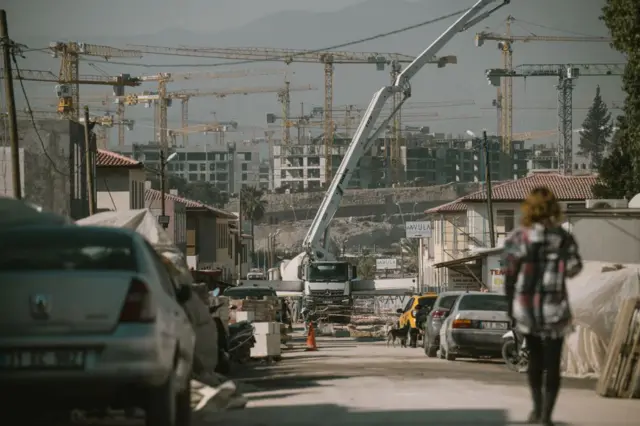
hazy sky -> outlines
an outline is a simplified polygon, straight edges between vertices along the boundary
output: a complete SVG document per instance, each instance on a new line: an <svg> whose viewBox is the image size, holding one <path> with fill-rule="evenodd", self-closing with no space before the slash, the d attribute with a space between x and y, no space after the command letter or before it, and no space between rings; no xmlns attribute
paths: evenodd
<svg viewBox="0 0 640 426"><path fill-rule="evenodd" d="M74 40L122 47L128 43L205 46L273 46L284 48L315 49L400 28L471 6L475 0L172 0L0 0L7 11L11 37L32 47L43 47L53 40ZM494 42L487 42L485 47L476 48L472 36L485 28L502 34L507 15L516 16L513 33L517 35L607 36L607 29L598 19L604 0L512 0L511 5L451 41L441 53L458 55L458 65L439 70L432 66L424 68L412 81L413 95L411 102L470 100L476 104L467 107L407 109L403 115L404 124L430 126L432 131L464 135L466 128L496 130L496 112L491 105L497 91L488 85L484 73L487 68L501 67L501 56ZM555 78L550 78L514 79L514 132L555 129L557 125ZM190 124L210 122L214 110L219 121L235 120L243 124L266 127L265 113L282 111L274 93L262 95L217 98L205 97L191 99L189 110ZM605 43L532 43L514 43L513 65L527 64L608 63L622 61L622 57ZM334 105L355 104L366 107L374 92L389 81L388 74L378 72L370 65L352 66L337 65L334 77ZM221 67L211 69L204 67L160 68L159 64L210 64L213 60L146 55L130 65L101 62L95 58L82 58L81 74L96 74L100 71L88 64L95 61L104 74L114 75L125 73L137 75L161 72L200 71L221 71ZM344 50L397 52L417 55L454 20L450 20L397 35L350 47ZM606 102L623 101L619 77L587 77L578 79L574 93L574 127L580 127L598 84ZM317 86L317 91L292 93L292 106L296 113L303 101L307 111L314 106L322 106L323 68L317 64L292 64L289 69L296 74L291 83ZM282 85L282 77L211 80L171 84L170 89L222 89ZM127 107L127 117L136 120L136 130L127 133L127 143L152 139L153 120L149 108ZM56 102L52 85L48 83L30 83L26 86L35 109L51 109ZM22 68L58 71L60 60L51 58L47 52L29 52L21 62ZM81 96L106 95L104 87L81 86ZM177 101L169 113L170 129L179 126L180 109ZM279 68L281 63L272 62L238 66L242 68ZM251 130L253 134L236 134L227 137L246 138L263 132ZM156 90L152 85L146 84L139 90ZM437 118L428 118L429 113L437 113Z"/></svg>
<svg viewBox="0 0 640 426"><path fill-rule="evenodd" d="M11 34L17 36L48 36L58 33L62 25L68 35L112 35L117 32L122 36L153 33L164 29L188 26L192 30L209 32L223 30L242 25L269 14L274 14L284 10L300 10L320 12L334 11L350 5L359 3L364 0L159 0L110 0L106 1L88 0L4 0L2 7L6 9L10 18Z"/></svg>

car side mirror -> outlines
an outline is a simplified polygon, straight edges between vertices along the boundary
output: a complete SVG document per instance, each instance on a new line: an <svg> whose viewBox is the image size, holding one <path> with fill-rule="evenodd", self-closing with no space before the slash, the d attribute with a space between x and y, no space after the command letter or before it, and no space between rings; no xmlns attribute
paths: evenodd
<svg viewBox="0 0 640 426"><path fill-rule="evenodd" d="M181 304L183 304L189 301L192 296L192 289L190 285L182 285L176 289L176 297L177 301Z"/></svg>
<svg viewBox="0 0 640 426"><path fill-rule="evenodd" d="M402 314L404 312L402 308L401 310L400 308L396 310L397 315L398 314Z"/></svg>

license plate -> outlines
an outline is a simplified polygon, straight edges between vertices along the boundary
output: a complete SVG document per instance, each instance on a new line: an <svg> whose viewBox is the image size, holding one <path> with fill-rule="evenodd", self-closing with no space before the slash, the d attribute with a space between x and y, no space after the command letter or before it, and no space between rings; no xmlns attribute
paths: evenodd
<svg viewBox="0 0 640 426"><path fill-rule="evenodd" d="M9 370L20 370L75 369L80 369L84 368L85 360L85 352L80 350L17 350L17 351L0 352L0 369Z"/></svg>
<svg viewBox="0 0 640 426"><path fill-rule="evenodd" d="M483 321L481 325L483 329L501 330L505 330L509 327L507 322L497 322Z"/></svg>

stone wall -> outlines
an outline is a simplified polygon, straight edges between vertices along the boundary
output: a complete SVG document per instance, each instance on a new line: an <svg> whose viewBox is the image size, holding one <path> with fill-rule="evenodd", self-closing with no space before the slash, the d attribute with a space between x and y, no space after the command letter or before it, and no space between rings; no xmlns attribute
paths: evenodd
<svg viewBox="0 0 640 426"><path fill-rule="evenodd" d="M402 205L410 205L441 201L450 201L469 193L481 189L481 185L476 183L460 184L450 184L427 187L393 188L346 190L340 206L368 206L400 203ZM264 198L267 202L267 213L284 212L291 212L295 210L305 211L309 209L317 209L321 203L325 192L313 192L309 193L279 194L265 194ZM225 208L231 211L237 211L237 199L233 199Z"/></svg>

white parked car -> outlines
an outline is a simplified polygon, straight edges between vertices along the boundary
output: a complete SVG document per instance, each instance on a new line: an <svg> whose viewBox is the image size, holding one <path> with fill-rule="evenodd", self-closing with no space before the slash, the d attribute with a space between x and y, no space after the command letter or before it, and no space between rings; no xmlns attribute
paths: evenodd
<svg viewBox="0 0 640 426"><path fill-rule="evenodd" d="M502 358L503 335L509 330L511 322L507 314L508 308L508 302L505 295L494 293L468 292L460 295L451 308L446 314L446 318L440 330L440 356L452 361L458 358L472 358L485 357Z"/></svg>
<svg viewBox="0 0 640 426"><path fill-rule="evenodd" d="M141 408L145 410L147 426L188 426L190 422L190 380L195 341L194 330L181 305L191 297L191 287L176 287L160 257L143 237L132 231L116 228L82 227L70 225L5 229L0 231L0 396L4 417L15 409L19 422L9 424L28 424L29 408L50 420L56 413L67 417L72 409L88 410Z"/></svg>

